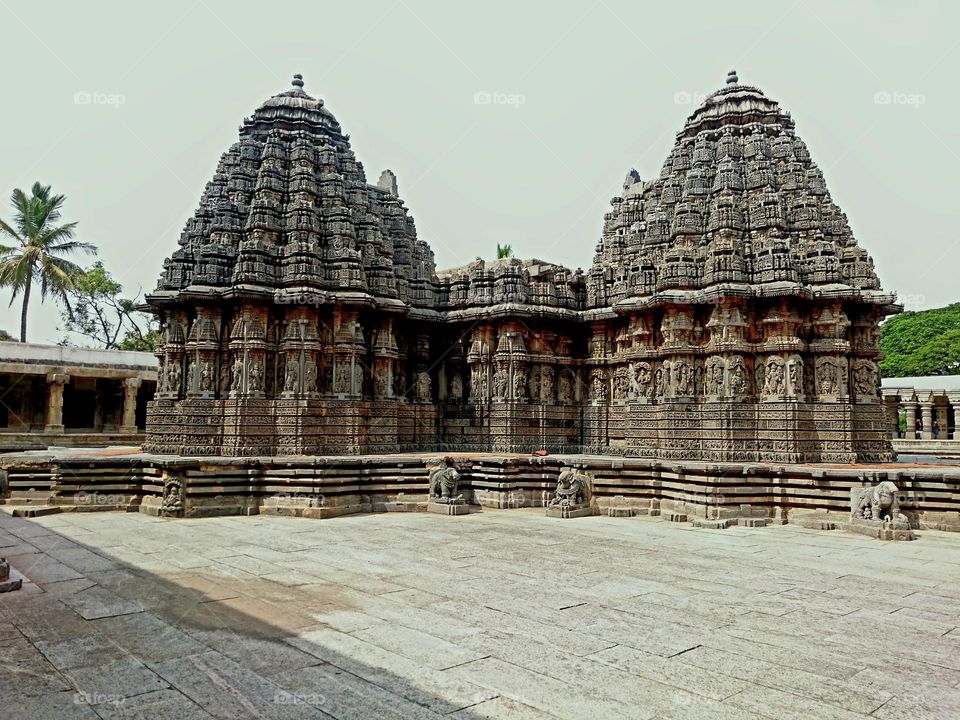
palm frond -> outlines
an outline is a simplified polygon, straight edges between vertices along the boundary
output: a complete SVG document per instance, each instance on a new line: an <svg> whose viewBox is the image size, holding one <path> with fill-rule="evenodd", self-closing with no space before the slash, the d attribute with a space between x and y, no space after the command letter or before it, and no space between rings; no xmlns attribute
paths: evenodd
<svg viewBox="0 0 960 720"><path fill-rule="evenodd" d="M0 235L8 236L16 240L22 245L23 241L18 232L12 228L9 224L2 220L0 220Z"/></svg>
<svg viewBox="0 0 960 720"><path fill-rule="evenodd" d="M54 227L44 228L37 234L37 242L47 248L52 244L62 241L70 240L74 236L77 223L76 222Z"/></svg>

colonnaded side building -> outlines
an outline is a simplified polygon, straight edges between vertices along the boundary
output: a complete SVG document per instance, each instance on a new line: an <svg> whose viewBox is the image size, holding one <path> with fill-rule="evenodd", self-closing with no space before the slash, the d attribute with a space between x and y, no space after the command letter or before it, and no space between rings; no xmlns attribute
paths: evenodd
<svg viewBox="0 0 960 720"><path fill-rule="evenodd" d="M323 102L307 94L298 75L290 89L265 101L241 126L238 140L223 156L148 302L162 321L161 376L147 419L146 452L192 456L335 455L419 451L596 453L657 459L785 463L891 462L890 423L880 396L877 339L880 319L898 310L893 294L881 290L870 256L858 244L788 113L757 88L741 84L734 73L688 117L658 177L645 181L631 170L605 219L593 265L586 274L540 260L505 259L437 272L430 247L420 240L389 169L370 185L339 124Z"/></svg>

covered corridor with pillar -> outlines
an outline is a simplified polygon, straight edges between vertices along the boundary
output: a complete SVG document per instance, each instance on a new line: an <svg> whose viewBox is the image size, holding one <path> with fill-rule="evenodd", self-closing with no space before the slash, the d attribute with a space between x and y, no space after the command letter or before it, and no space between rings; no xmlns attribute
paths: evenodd
<svg viewBox="0 0 960 720"><path fill-rule="evenodd" d="M960 415L960 376L933 376L909 378L890 378L882 380L882 391L892 438L897 452L920 452L934 454L960 455L960 437L957 426Z"/></svg>
<svg viewBox="0 0 960 720"><path fill-rule="evenodd" d="M93 447L114 444L136 444L141 441L145 422L146 403L154 395L157 378L157 359L150 353L87 349L4 342L0 344L0 451L46 448L52 445L85 446Z"/></svg>

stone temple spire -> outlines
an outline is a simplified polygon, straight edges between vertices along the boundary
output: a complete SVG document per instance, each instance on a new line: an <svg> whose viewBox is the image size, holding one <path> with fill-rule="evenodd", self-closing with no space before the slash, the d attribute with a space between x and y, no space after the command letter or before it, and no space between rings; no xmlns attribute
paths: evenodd
<svg viewBox="0 0 960 720"><path fill-rule="evenodd" d="M726 84L734 84L738 83L738 76L736 70L730 70L727 75Z"/></svg>
<svg viewBox="0 0 960 720"><path fill-rule="evenodd" d="M293 77L291 84L294 88L295 87L302 89L304 86L304 82L301 74L297 73Z"/></svg>

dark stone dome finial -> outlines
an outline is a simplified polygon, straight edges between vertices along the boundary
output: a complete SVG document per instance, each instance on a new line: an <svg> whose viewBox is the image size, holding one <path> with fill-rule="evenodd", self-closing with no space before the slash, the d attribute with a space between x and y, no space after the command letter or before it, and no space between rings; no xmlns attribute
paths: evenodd
<svg viewBox="0 0 960 720"><path fill-rule="evenodd" d="M297 87L302 89L304 85L303 79L301 74L297 73L293 77L291 84L292 86Z"/></svg>
<svg viewBox="0 0 960 720"><path fill-rule="evenodd" d="M730 70L727 75L726 82L728 84L733 84L738 83L738 76L736 70Z"/></svg>

